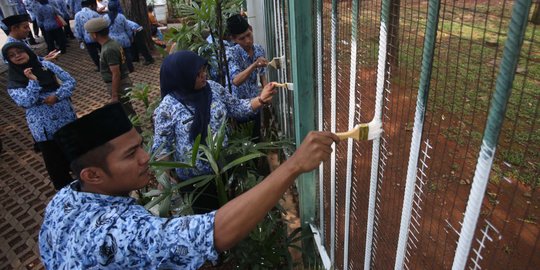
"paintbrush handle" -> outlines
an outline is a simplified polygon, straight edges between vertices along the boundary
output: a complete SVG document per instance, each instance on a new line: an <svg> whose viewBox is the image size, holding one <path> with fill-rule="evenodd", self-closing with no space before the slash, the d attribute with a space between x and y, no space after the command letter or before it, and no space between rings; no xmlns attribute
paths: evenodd
<svg viewBox="0 0 540 270"><path fill-rule="evenodd" d="M355 129L350 130L345 132L336 133L336 136L338 136L340 140L345 140L349 138L353 138L354 139L359 136L355 136Z"/></svg>
<svg viewBox="0 0 540 270"><path fill-rule="evenodd" d="M288 88L286 83L274 83L274 86L277 87Z"/></svg>
<svg viewBox="0 0 540 270"><path fill-rule="evenodd" d="M349 138L351 138L360 141L367 140L369 131L369 124L358 124L352 129L348 131L335 134L342 140Z"/></svg>

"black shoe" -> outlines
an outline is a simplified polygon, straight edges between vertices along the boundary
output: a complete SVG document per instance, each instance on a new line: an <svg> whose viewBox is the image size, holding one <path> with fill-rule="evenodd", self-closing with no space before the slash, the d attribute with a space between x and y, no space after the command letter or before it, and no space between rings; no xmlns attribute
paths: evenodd
<svg viewBox="0 0 540 270"><path fill-rule="evenodd" d="M142 64L145 66L147 66L153 64L155 61L156 60L152 59L148 61L146 61Z"/></svg>

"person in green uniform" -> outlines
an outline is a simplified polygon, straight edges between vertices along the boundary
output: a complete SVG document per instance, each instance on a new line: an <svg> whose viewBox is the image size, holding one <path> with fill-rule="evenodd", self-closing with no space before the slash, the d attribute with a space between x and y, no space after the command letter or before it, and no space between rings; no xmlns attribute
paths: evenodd
<svg viewBox="0 0 540 270"><path fill-rule="evenodd" d="M125 52L121 45L109 37L109 24L104 18L95 18L88 21L84 24L84 28L89 34L92 39L101 45L100 64L100 71L102 78L107 85L107 87L111 96L111 102L119 101L122 105L126 113L130 116L135 116L136 114L129 99L126 95L132 88L132 82L129 76L129 72L126 60Z"/></svg>

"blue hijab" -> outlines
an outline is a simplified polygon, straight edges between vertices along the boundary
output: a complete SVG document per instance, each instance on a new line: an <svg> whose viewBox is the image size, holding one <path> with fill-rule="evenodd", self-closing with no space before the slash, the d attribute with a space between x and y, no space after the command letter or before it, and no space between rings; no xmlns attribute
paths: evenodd
<svg viewBox="0 0 540 270"><path fill-rule="evenodd" d="M194 89L195 84L198 73L202 67L207 65L207 60L190 51L178 51L166 57L163 61L160 72L160 77L161 97L163 98L168 95L171 96L187 107L186 105L193 106L196 110L192 112L193 118L193 122L191 126L189 137L192 142L200 133L201 135L201 142L205 142L207 134L208 125L210 121L210 107L212 100L212 92L208 82L203 89Z"/></svg>

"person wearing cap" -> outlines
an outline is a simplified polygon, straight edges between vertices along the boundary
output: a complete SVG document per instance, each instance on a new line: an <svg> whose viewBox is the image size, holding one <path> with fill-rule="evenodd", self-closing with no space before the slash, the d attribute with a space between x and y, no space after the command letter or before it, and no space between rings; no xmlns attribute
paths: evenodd
<svg viewBox="0 0 540 270"><path fill-rule="evenodd" d="M231 47L227 51L227 57L230 75L232 82L232 94L238 98L251 98L256 97L259 93L259 87L256 80L259 79L263 87L267 82L265 75L266 69L268 62L265 56L265 52L262 46L254 43L252 28L244 17L239 14L236 14L227 19L227 29L236 45Z"/></svg>
<svg viewBox="0 0 540 270"><path fill-rule="evenodd" d="M29 24L30 18L28 14L24 14L22 15L13 15L5 18L1 21L6 25L7 29L6 34L7 32L8 36L6 40L6 44L13 42L19 42L24 44L30 48L30 46L24 41L29 34L31 30ZM49 53L49 54L42 58L38 57L39 60L43 60L50 61L55 59L59 56L55 53L58 51L54 50ZM8 61L5 58L4 61Z"/></svg>
<svg viewBox="0 0 540 270"><path fill-rule="evenodd" d="M48 53L55 50L57 45L62 54L66 54L66 46L67 42L66 37L63 30L64 25L63 25L57 21L57 16L61 16L60 12L54 7L49 3L49 0L36 0L40 3L37 6L36 15L38 24L43 31L43 35L45 39L47 46Z"/></svg>
<svg viewBox="0 0 540 270"><path fill-rule="evenodd" d="M337 142L338 138L330 132L311 132L292 156L259 184L215 211L206 214L167 218L154 216L127 194L147 185L150 179L149 154L142 148L143 142L141 137L132 126L119 104L115 103L96 110L65 126L55 134L55 138L70 161L74 172L80 178L56 194L47 206L39 235L39 248L42 261L46 269L198 269L207 260L216 261L219 253L233 247L251 231L278 202L282 195L301 173L311 171L330 156L332 143Z"/></svg>
<svg viewBox="0 0 540 270"><path fill-rule="evenodd" d="M227 29L233 41L237 44L228 48L226 52L231 83L232 92L235 97L243 99L248 98L252 98L258 96L260 91L258 83L258 79L263 87L267 84L265 75L268 62L265 56L265 52L262 46L254 43L252 28L244 16L237 14L227 18ZM252 137L259 141L261 136L261 112L249 119L254 122Z"/></svg>
<svg viewBox="0 0 540 270"><path fill-rule="evenodd" d="M125 51L119 43L109 37L109 22L103 18L94 18L84 24L84 28L89 34L92 39L101 45L100 64L100 70L102 77L108 88L112 102L116 101L120 101L129 115L133 116L137 115L134 111L129 99L125 94L131 90L132 82L129 76L129 72L127 64Z"/></svg>
<svg viewBox="0 0 540 270"><path fill-rule="evenodd" d="M251 99L239 99L234 97L222 86L216 82L207 79L208 61L191 51L180 51L170 55L163 61L160 72L161 102L154 112L154 133L153 150L161 148L164 153L174 153L171 159L181 162L187 162L186 155L192 151L194 140L200 133L201 142L205 143L209 126L214 135L229 116L235 119L246 119L258 113L259 109L266 103L270 102L275 91L272 83L267 84L260 95ZM217 209L219 206L215 184L211 183L205 191L192 205L195 213L202 213ZM213 170L208 162L198 160L194 169L175 169L176 175L179 181L184 181L199 175L212 174ZM226 147L228 139L224 138L224 147ZM186 187L183 192L193 191Z"/></svg>
<svg viewBox="0 0 540 270"><path fill-rule="evenodd" d="M28 14L24 14L20 15L15 15L9 16L1 20L7 28L5 32L8 36L6 42L6 43L15 42L22 42L26 44L25 40L28 36L30 32L30 23L29 25L30 18Z"/></svg>
<svg viewBox="0 0 540 270"><path fill-rule="evenodd" d="M34 52L24 44L20 42L11 42L3 46L2 55L8 62L8 79L7 86L8 94L18 106L24 108L29 129L37 147L41 150L47 171L56 190L60 189L72 181L69 164L53 140L53 134L61 127L75 119L76 115L73 109L70 98L77 82L72 77L58 66L49 61L39 61Z"/></svg>
<svg viewBox="0 0 540 270"><path fill-rule="evenodd" d="M85 0L81 2L82 8L80 11L75 14L75 19L74 34L80 43L84 43L86 49L92 60L97 67L96 71L100 71L99 56L99 50L101 50L101 45L92 39L89 34L84 28L84 24L90 20L94 18L100 18L101 16L95 11L96 7L96 0Z"/></svg>

